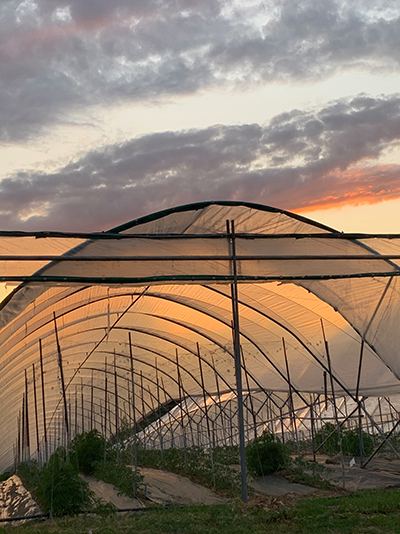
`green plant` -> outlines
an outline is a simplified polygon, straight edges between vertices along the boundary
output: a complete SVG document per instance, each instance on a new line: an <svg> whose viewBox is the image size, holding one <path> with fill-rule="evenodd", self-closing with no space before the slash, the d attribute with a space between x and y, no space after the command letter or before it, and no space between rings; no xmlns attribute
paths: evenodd
<svg viewBox="0 0 400 534"><path fill-rule="evenodd" d="M29 490L34 489L38 485L40 477L40 468L35 460L30 460L32 461L20 463L17 469L17 474L22 480Z"/></svg>
<svg viewBox="0 0 400 534"><path fill-rule="evenodd" d="M290 457L287 448L275 436L265 431L260 437L256 438L246 446L246 456L248 471L254 476L263 476L269 474L274 473L288 465Z"/></svg>
<svg viewBox="0 0 400 534"><path fill-rule="evenodd" d="M237 471L229 467L229 463L237 463L238 459L235 452L235 447L230 451L218 451L217 448L213 450L213 459L214 471L212 467L210 452L200 447L195 446L183 449L147 450L139 446L137 451L138 465L145 467L160 468L188 477L195 482L202 484L211 488L215 485L215 489L220 490L226 490L233 496L240 494L240 476ZM128 455L125 461L129 461L129 453L126 451L123 453Z"/></svg>
<svg viewBox="0 0 400 534"><path fill-rule="evenodd" d="M64 448L59 448L51 457L47 465L42 468L35 494L42 505L45 512L52 512L54 516L73 515L92 506L93 501L93 494L90 490L88 485L78 474L75 467L71 462L67 462Z"/></svg>
<svg viewBox="0 0 400 534"><path fill-rule="evenodd" d="M93 509L94 513L98 515L103 518L105 518L116 515L117 509L114 504L110 503L112 502L105 503L101 500L97 500Z"/></svg>
<svg viewBox="0 0 400 534"><path fill-rule="evenodd" d="M344 432L343 441L343 452L345 455L358 456L360 455L359 428L352 430L348 430ZM362 430L362 438L364 455L369 456L373 451L374 447L374 443L372 437L368 434Z"/></svg>
<svg viewBox="0 0 400 534"><path fill-rule="evenodd" d="M338 454L340 451L339 439L337 430L337 426L331 423L326 423L315 435L315 443L317 448L325 441L324 445L322 447L322 451L328 454ZM347 430L341 429L342 447L342 451L344 455L356 456L360 456L359 437L359 428L351 430ZM373 452L374 444L372 437L364 431L362 432L364 454L369 455Z"/></svg>
<svg viewBox="0 0 400 534"><path fill-rule="evenodd" d="M95 468L95 463L101 461L104 456L104 451L106 446L105 439L96 429L89 431L77 435L72 441L70 445L70 458L72 463L78 472L81 472L87 475L93 475Z"/></svg>
<svg viewBox="0 0 400 534"><path fill-rule="evenodd" d="M11 472L7 471L6 471L1 475L0 476L0 482L4 482L5 481L9 478L10 478L11 474Z"/></svg>
<svg viewBox="0 0 400 534"><path fill-rule="evenodd" d="M123 463L118 463L114 458L105 462L101 461L94 463L94 475L105 482L112 484L127 496L133 497L134 493L133 488L135 488L135 494L139 491L143 478L141 475L136 475L132 469Z"/></svg>
<svg viewBox="0 0 400 534"><path fill-rule="evenodd" d="M279 474L293 482L305 484L314 487L324 489L331 489L332 486L328 479L328 471L326 467L316 462L310 462L305 460L301 456L294 459L291 459L289 463Z"/></svg>
<svg viewBox="0 0 400 534"><path fill-rule="evenodd" d="M224 446L218 446L213 449L214 461L221 464L228 465L238 464L240 461L239 450L239 446L230 446L226 445Z"/></svg>

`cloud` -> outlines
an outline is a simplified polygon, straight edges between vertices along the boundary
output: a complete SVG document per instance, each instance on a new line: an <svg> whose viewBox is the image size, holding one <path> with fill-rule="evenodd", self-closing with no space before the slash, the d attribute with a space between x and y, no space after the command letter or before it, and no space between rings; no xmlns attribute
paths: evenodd
<svg viewBox="0 0 400 534"><path fill-rule="evenodd" d="M217 199L232 199L254 201L291 210L345 203L375 202L400 196L400 166L382 164L379 158L387 151L398 146L400 139L400 95L376 98L360 95L354 98L336 101L321 109L309 110L295 110L275 116L268 125L215 126L204 129L152 134L90 152L54 173L18 173L0 182L1 207L0 227L4 229L103 230L150 212L188 202Z"/></svg>
<svg viewBox="0 0 400 534"><path fill-rule="evenodd" d="M373 72L392 71L399 66L400 30L400 9L382 0L345 2L341 0L272 0L266 3L252 2L238 3L221 0L88 0L3 0L0 10L0 78L3 82L0 97L1 128L0 139L3 143L29 140L78 109L82 114L85 107L176 96L197 92L215 86L240 87L282 80L316 80L350 68L366 69Z"/></svg>

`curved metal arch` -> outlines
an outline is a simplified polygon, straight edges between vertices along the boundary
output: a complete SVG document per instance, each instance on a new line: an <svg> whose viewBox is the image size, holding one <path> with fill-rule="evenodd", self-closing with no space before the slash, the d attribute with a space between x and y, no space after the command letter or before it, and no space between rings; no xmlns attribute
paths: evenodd
<svg viewBox="0 0 400 534"><path fill-rule="evenodd" d="M155 369L165 376L171 379L179 388L179 385L176 379L167 374L167 372L161 369L157 368L152 363L136 359L135 361L152 368ZM171 401L176 401L167 390L163 387L157 386L156 382L151 378L143 375L143 379L144 378L155 386L160 387L164 393L165 397L169 397ZM119 353L112 351L102 351L103 353L112 355L116 355L123 358L130 359L130 356L123 353ZM103 370L96 368L86 367L83 369L96 370L100 372L104 372ZM116 365L116 367L122 370L130 372L130 369L125 368L121 366ZM185 389L181 386L184 391L188 397L192 398ZM167 359L169 362L174 363L165 356L160 355L160 357ZM192 374L188 370L188 374L193 378L194 378ZM196 402L199 409L202 410L201 406ZM112 374L112 370L106 372ZM125 388L129 393L129 388L123 387ZM129 381L129 378L125 378L123 379ZM155 398L153 394L151 393L152 397ZM120 378L124 378L121 375Z"/></svg>
<svg viewBox="0 0 400 534"><path fill-rule="evenodd" d="M164 393L165 398L169 397L170 400L176 402L176 399L173 398L163 386L158 385L154 380L147 376L143 375L143 378L148 382L160 388ZM125 402L129 402L126 396L122 396L117 393L117 398ZM147 392L151 398L152 398L156 401L156 396L148 388ZM147 406L151 412L153 411L152 407L148 403L143 396L143 401ZM109 374L114 378L114 373L111 369L109 370L105 370L102 372ZM99 390L105 393L105 389L97 385L93 385L94 388ZM129 393L129 387L120 384L123 390ZM109 406L113 406L115 411L116 405L111 401ZM125 379L120 375L116 375L121 379L129 381L130 379ZM116 366L117 368L122 369L125 371L128 370L120 366ZM109 391L111 398L116 394ZM93 368L93 370L102 371L97 368ZM146 414L142 414L142 417L146 418ZM84 369L88 369L91 370L92 368L88 367ZM115 353L111 352L108 354L112 355ZM119 356L123 356L122 354L118 354ZM127 416L126 412L123 413ZM163 374L167 374L164 371ZM198 409L201 409L200 405ZM137 411L140 413L140 410Z"/></svg>
<svg viewBox="0 0 400 534"><path fill-rule="evenodd" d="M200 210L212 205L221 206L241 206L250 208L255 210L273 213L278 213L308 224L317 228L325 230L334 233L339 233L339 232L321 223L309 219L300 215L281 209L268 206L261 204L242 201L205 201L203 202L191 203L159 211L139 218L118 226L108 231L110 233L120 233L131 228L162 218L171 214L176 213Z"/></svg>
<svg viewBox="0 0 400 534"><path fill-rule="evenodd" d="M197 311L198 313L206 315L223 324L228 326L226 322L222 318L204 310L194 304L183 302L171 296L163 295L159 295L151 293L146 293L146 296L161 299L168 300L184 307ZM258 310L244 301L240 300L241 304L250 309L259 313L266 318L286 331L298 341L315 360L315 357L307 345L302 341L300 337L289 328L270 316ZM89 306L93 303L114 298L126 297L130 295L138 295L138 292L134 291L121 294L121 293L97 298L93 301L79 305L58 316L58 317L62 317L83 307ZM223 292L209 286L205 285L203 287L229 299L230 297ZM220 344L210 337L208 339L232 356L232 354ZM105 314L92 315L89 319L84 318L82 321L89 320L99 317L103 317ZM206 338L206 334L201 333L193 329L192 330ZM50 320L41 325L41 327L49 324L52 321ZM148 314L147 315L165 319L156 315ZM184 326L188 328L188 326L177 322L180 326ZM251 339L247 338L249 342L255 346ZM77 321L70 324L76 324L81 321ZM265 355L262 351L261 353L265 358ZM68 326L63 325L66 329ZM244 336L243 332L240 333Z"/></svg>
<svg viewBox="0 0 400 534"><path fill-rule="evenodd" d="M146 296L150 296L158 298L167 298L180 306L188 307L195 310L200 313L205 313L205 311L200 309L197 307L193 305L190 306L186 303L184 303L171 297L168 297L156 295L151 294ZM96 303L100 300L104 300L110 298L117 298L134 294L137 294L137 292L131 293L133 292L128 292L130 293L126 293L122 294L120 293L105 297L101 297L101 298L95 300ZM296 335L292 332L284 327L281 323L275 321L270 317L263 314L268 319L274 322L284 329L289 331L289 333L295 337L304 346L300 339L298 339ZM226 322L225 322L218 317L215 317L215 316L211 314L206 314L212 317L216 320L226 324ZM80 306L73 308L64 314L62 315L66 315L67 313L71 313L80 307ZM227 295L222 292L218 292L224 297L229 298ZM83 304L82 306L86 306L92 304L93 302L92 300L91 302ZM252 307L248 305L248 304L241 301L241 304L243 304L248 307ZM50 322L49 320L46 324L46 322L42 325L40 326L42 327ZM217 344L219 343L212 339L213 343ZM214 288L211 288L207 286L204 287L207 287L210 291ZM68 298L71 294L70 294L62 298ZM95 318L97 316L91 316L90 320L91 319ZM309 351L308 347L306 345L305 348ZM222 378L221 379L225 381L221 375L218 375ZM255 381L253 376L252 378L256 383L259 381ZM181 326L186 326L187 328L187 325L182 325L181 323ZM254 310L260 313L259 310ZM229 388L230 389L231 389L229 385L227 384ZM101 314L102 317L105 314ZM30 333L33 334L33 331ZM148 314L146 315L150 315L152 314ZM193 355L193 351L191 351L192 353ZM206 363L209 365L207 361ZM229 354L229 351L225 351L228 352ZM159 315L158 318L160 318ZM260 352L263 353L263 351ZM281 377L284 378L284 376ZM214 289L215 292L216 290ZM203 335L205 334L200 334Z"/></svg>
<svg viewBox="0 0 400 534"><path fill-rule="evenodd" d="M241 332L241 335L247 339L260 353L269 363L275 370L278 375L284 380L284 382L288 383L287 377L279 369L270 359L260 347L245 333ZM178 302L179 304L199 312L213 318L214 319L229 327L228 323L221 318L216 316L210 312L206 312L205 310L199 310L196 306L185 303ZM153 333L146 332L146 330L123 327L124 330L129 330L138 331L150 335L154 335L159 338L171 343L178 344L160 335ZM171 301L176 303L177 301L172 298L168 296L162 295L162 296L155 294L150 293L146 293L146 297L160 298ZM247 372L252 379L261 389L265 389L261 385L255 378L248 370ZM192 354L198 356L190 348L186 348L182 345L178 345L180 346ZM304 402L306 402L302 396L299 392L297 388L294 388L297 394L301 397ZM221 295L229 299L230 297L221 292ZM225 348L223 349L229 354L231 353ZM230 390L232 389L224 380ZM90 319L97 317L95 316L91 316ZM212 289L207 286L202 286L210 289ZM218 347L218 342L214 342ZM133 292L133 294L137 294L137 292ZM244 369L243 364L241 369ZM143 294L140 292L139 296ZM104 316L102 314L98 316Z"/></svg>
<svg viewBox="0 0 400 534"><path fill-rule="evenodd" d="M153 335L162 339L164 339L161 335L157 335L153 333L151 334L143 330L136 329L124 327L125 328L117 328L125 331L126 330L139 331L148 335ZM49 423L50 424L58 410L62 399L60 394L59 400L54 409L53 413L50 418ZM191 377L199 387L201 391L202 388L200 383L194 375L185 369L186 373L190 375ZM102 327L95 328L86 330L82 330L79 334L83 334L86 332L91 332L97 330L103 330ZM66 387L66 391L72 383L73 378L78 374L75 372ZM192 354L197 356L197 353L196 353L190 349L185 349L184 345L178 345L183 348ZM178 344L166 339L164 340L176 346ZM49 354L47 354L48 357L56 354L56 351L53 351ZM89 367L84 367L81 365L78 370L87 369ZM101 349L100 353L106 353L107 351ZM172 363L166 356L159 356L163 357ZM127 357L127 356L121 353L120 356ZM109 354L114 354L114 352L110 352ZM57 383L56 379L53 383ZM227 384L230 390L231 390L230 386ZM198 409L201 409L200 405Z"/></svg>

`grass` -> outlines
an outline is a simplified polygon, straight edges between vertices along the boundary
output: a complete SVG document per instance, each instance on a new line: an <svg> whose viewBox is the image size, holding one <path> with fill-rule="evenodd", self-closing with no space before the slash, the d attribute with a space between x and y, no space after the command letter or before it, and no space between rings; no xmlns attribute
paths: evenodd
<svg viewBox="0 0 400 534"><path fill-rule="evenodd" d="M223 505L207 506L173 507L168 508L158 507L143 513L128 516L114 515L107 517L93 516L66 518L40 523L31 523L20 526L8 525L0 528L0 533L15 534L53 533L64 534L126 534L134 533L151 534L237 534L286 533L297 534L314 533L383 534L400 532L400 490L373 490L331 497L317 498L273 498L269 497L252 499L246 506L237 501Z"/></svg>

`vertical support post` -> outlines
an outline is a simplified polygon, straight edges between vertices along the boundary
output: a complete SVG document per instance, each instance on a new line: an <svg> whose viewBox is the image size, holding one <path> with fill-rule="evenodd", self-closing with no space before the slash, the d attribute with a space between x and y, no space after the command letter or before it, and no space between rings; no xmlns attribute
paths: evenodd
<svg viewBox="0 0 400 534"><path fill-rule="evenodd" d="M254 440L257 436L257 431L256 414L254 410L253 398L252 397L250 389L249 380L249 379L246 366L245 359L242 347L241 348L242 360L244 369L247 387L250 404L251 411L253 422L254 436Z"/></svg>
<svg viewBox="0 0 400 534"><path fill-rule="evenodd" d="M244 419L243 412L242 374L241 369L240 335L239 316L238 298L237 275L236 244L234 220L227 220L227 233L230 246L231 260L231 265L233 277L233 282L231 286L232 309L233 321L234 345L235 367L237 395L238 409L239 443L241 470L242 500L246 503L248 499L247 480L247 471L245 449Z"/></svg>
<svg viewBox="0 0 400 534"><path fill-rule="evenodd" d="M161 455L161 459L163 465L164 463L164 451L163 436L162 432L161 415L160 389L158 371L158 367L157 358L155 358L156 383L157 389L157 400L158 420L158 424L159 440Z"/></svg>
<svg viewBox="0 0 400 534"><path fill-rule="evenodd" d="M28 399L28 387L27 370L25 369L25 414L26 436L26 442L27 456L27 460L30 460L30 443L29 420Z"/></svg>
<svg viewBox="0 0 400 534"><path fill-rule="evenodd" d="M93 395L94 397L93 378L93 370L92 368L91 377L91 403L90 422L90 430L93 430L93 416L94 404L94 400Z"/></svg>
<svg viewBox="0 0 400 534"><path fill-rule="evenodd" d="M144 394L144 390L143 377L142 370L140 370L140 374L141 394L141 401L142 409L143 423L145 423L144 418L145 420L145 413ZM144 442L144 448L146 451L147 441L147 435L146 424L143 428Z"/></svg>
<svg viewBox="0 0 400 534"><path fill-rule="evenodd" d="M201 384L203 393L204 411L206 422L207 432L208 436L209 450L211 465L213 482L213 486L216 487L215 471L214 466L213 453L213 449L211 439L210 423L209 418L207 402L207 396L205 388L204 378L202 365L201 361L200 348L198 343L196 343L197 347L197 352L198 356L199 366L201 380Z"/></svg>
<svg viewBox="0 0 400 534"><path fill-rule="evenodd" d="M38 457L38 461L39 465L41 464L40 453L39 429L38 420L38 415L37 398L36 381L35 370L35 366L33 362L32 365L33 380L34 402L35 417L36 437L37 445Z"/></svg>
<svg viewBox="0 0 400 534"><path fill-rule="evenodd" d="M129 342L130 357L131 371L131 403L133 414L133 446L134 460L135 480L137 480L138 471L137 460L137 441L136 418L136 413L135 390L134 370L133 359L133 355L131 337L131 332L128 332ZM134 481L133 486L133 497L136 498L136 486Z"/></svg>
<svg viewBox="0 0 400 534"><path fill-rule="evenodd" d="M75 415L74 419L75 433L75 437L78 433L78 397L77 386L75 383Z"/></svg>
<svg viewBox="0 0 400 534"><path fill-rule="evenodd" d="M343 452L340 425L338 420L338 416L333 378L331 362L328 343L326 337L323 322L321 318L321 325L325 347L326 357L327 357L328 369L330 377L331 389L334 411L337 428L339 445L341 459L342 473L342 480L343 488L345 488L345 472L343 456Z"/></svg>
<svg viewBox="0 0 400 534"><path fill-rule="evenodd" d="M68 401L68 407L69 419L71 434L71 439L72 437L72 410L71 397L71 393L69 390Z"/></svg>
<svg viewBox="0 0 400 534"><path fill-rule="evenodd" d="M213 356L211 356L212 358L212 363L214 371L216 386L217 393L218 397L218 402L220 413L221 424L223 440L224 445L228 444L227 443L225 433L225 426L223 414L224 410L222 406L220 389L219 385L218 374L216 370L215 364Z"/></svg>
<svg viewBox="0 0 400 534"><path fill-rule="evenodd" d="M309 407L310 409L311 429L312 445L313 461L316 462L315 443L315 436L314 415L314 399L313 399L310 394L310 403Z"/></svg>
<svg viewBox="0 0 400 534"><path fill-rule="evenodd" d="M181 427L183 440L184 456L184 463L186 469L187 467L187 452L186 435L186 431L184 423L183 401L182 388L181 377L179 365L178 353L178 349L176 347L176 361L177 371L178 393L179 397L180 415Z"/></svg>
<svg viewBox="0 0 400 534"><path fill-rule="evenodd" d="M324 386L324 390L325 406L325 410L327 410L328 402L327 382L327 374L325 370L323 373Z"/></svg>
<svg viewBox="0 0 400 534"><path fill-rule="evenodd" d="M81 417L82 433L86 432L85 431L84 412L84 400L83 387L84 387L83 383L83 379L81 376Z"/></svg>
<svg viewBox="0 0 400 534"><path fill-rule="evenodd" d="M117 463L119 463L120 450L119 449L119 418L118 395L118 390L116 362L116 358L115 349L114 351L114 389L115 403L114 401L115 407L115 434L116 438L117 458Z"/></svg>
<svg viewBox="0 0 400 534"><path fill-rule="evenodd" d="M17 417L18 437L17 435L17 467L21 462L21 411L19 411L19 415Z"/></svg>
<svg viewBox="0 0 400 534"><path fill-rule="evenodd" d="M290 373L288 361L285 341L282 336L282 342L285 361L287 375L287 379L289 388L290 412L290 416L292 429L296 442L298 452L298 456L300 456L300 452L298 435L296 423L295 418L295 413L293 399L293 394L290 376Z"/></svg>
<svg viewBox="0 0 400 534"><path fill-rule="evenodd" d="M48 452L48 441L47 434L46 415L45 396L44 375L43 358L42 343L40 338L39 340L39 352L40 358L41 378L42 400L43 422L43 427L45 447L45 462L47 463L49 459Z"/></svg>
<svg viewBox="0 0 400 534"><path fill-rule="evenodd" d="M285 441L284 425L283 420L283 411L281 406L280 408L280 416L281 428L282 442L284 445Z"/></svg>
<svg viewBox="0 0 400 534"><path fill-rule="evenodd" d="M68 463L69 461L69 442L70 444L69 427L68 415L67 404L66 393L63 370L61 348L60 349L59 338L57 329L56 316L55 312L53 312L54 325L56 342L57 347L58 359L58 363L60 375L62 392L64 407L65 426L67 442L66 447L66 457Z"/></svg>
<svg viewBox="0 0 400 534"><path fill-rule="evenodd" d="M364 345L364 339L361 340L360 354L358 370L357 376L356 393L355 395L357 404L358 404L359 438L360 462L360 467L363 468L363 461L364 451L363 442L362 423L361 402L359 396L359 390L361 375L362 364Z"/></svg>
<svg viewBox="0 0 400 534"><path fill-rule="evenodd" d="M104 439L105 437L104 445L105 443L104 450L104 464L106 461L106 454L107 450L106 446L107 442L107 417L108 411L107 413L108 403L108 385L107 364L107 358L105 358L105 378L104 397L105 395L104 402Z"/></svg>

